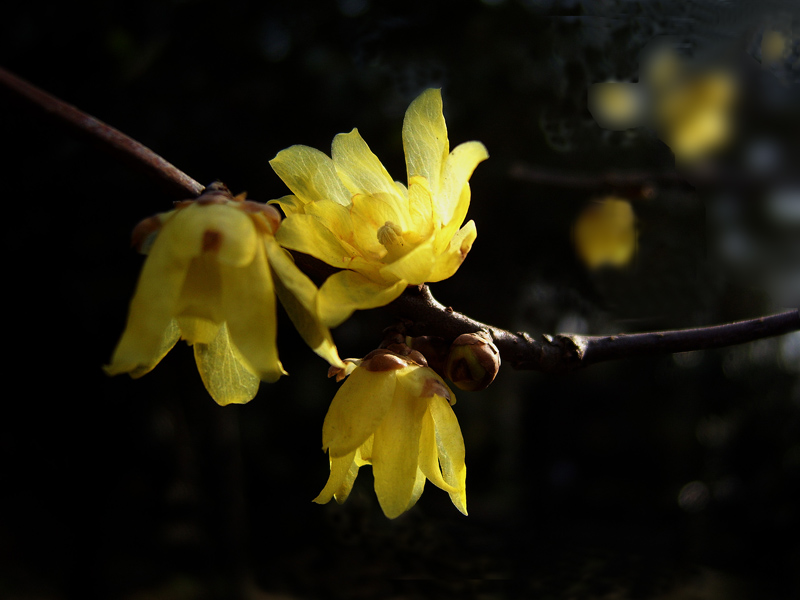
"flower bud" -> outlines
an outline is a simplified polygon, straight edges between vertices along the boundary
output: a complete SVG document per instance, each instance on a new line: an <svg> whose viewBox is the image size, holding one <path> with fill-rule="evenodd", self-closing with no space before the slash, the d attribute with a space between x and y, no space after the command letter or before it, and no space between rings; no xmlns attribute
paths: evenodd
<svg viewBox="0 0 800 600"><path fill-rule="evenodd" d="M409 362L404 357L386 349L378 349L371 352L365 356L360 365L363 368L369 371L376 372L398 370L408 366Z"/></svg>
<svg viewBox="0 0 800 600"><path fill-rule="evenodd" d="M469 334L462 334L452 342L445 366L445 374L458 388L468 391L477 391L482 390L489 386L494 379L499 369L501 361L498 349L487 332L478 332Z"/></svg>

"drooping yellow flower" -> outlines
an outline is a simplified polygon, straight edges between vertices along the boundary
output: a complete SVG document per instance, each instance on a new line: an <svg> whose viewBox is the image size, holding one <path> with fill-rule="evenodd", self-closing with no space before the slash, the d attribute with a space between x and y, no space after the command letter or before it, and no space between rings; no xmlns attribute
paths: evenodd
<svg viewBox="0 0 800 600"><path fill-rule="evenodd" d="M635 254L637 243L637 236L634 212L629 202L624 199L610 196L591 201L579 215L573 227L573 239L578 256L588 268L595 269L604 266L621 267L627 265Z"/></svg>
<svg viewBox="0 0 800 600"><path fill-rule="evenodd" d="M412 102L405 115L403 137L409 186L393 180L356 130L335 136L332 146L332 158L317 150L306 146L293 146L281 152L269 163L294 194L276 200L287 216L276 236L281 246L311 255L342 270L329 277L319 290L318 310L326 325L337 326L356 310L383 306L398 297L407 285L440 281L453 275L464 260L476 237L475 223L471 220L462 227L470 201L469 179L477 164L489 157L483 144L474 141L463 143L450 152L440 90L430 88Z"/></svg>
<svg viewBox="0 0 800 600"><path fill-rule="evenodd" d="M342 365L328 329L321 324L314 311L316 287L294 264L290 256L275 242L274 233L280 223L280 217L273 207L231 196L221 184L215 184L196 200L180 203L176 209L143 221L134 233L134 241L149 233L142 250L149 251L130 308L126 328L105 371L112 375L124 373L139 377L151 371L180 338L192 345L199 372L207 390L220 405L247 402L255 396L260 380L273 382L285 373L278 356L276 345L276 292L302 335L314 351L334 365Z"/></svg>
<svg viewBox="0 0 800 600"><path fill-rule="evenodd" d="M416 362L411 356L401 356L387 350L376 350L358 363L333 399L323 425L323 449L329 452L331 472L327 484L314 502L327 503L333 498L340 503L346 501L361 466L372 464L375 491L382 510L388 518L395 518L413 506L422 493L426 479L447 492L456 508L466 516L466 474L464 442L457 420L451 407L456 398L440 377L431 369Z"/></svg>

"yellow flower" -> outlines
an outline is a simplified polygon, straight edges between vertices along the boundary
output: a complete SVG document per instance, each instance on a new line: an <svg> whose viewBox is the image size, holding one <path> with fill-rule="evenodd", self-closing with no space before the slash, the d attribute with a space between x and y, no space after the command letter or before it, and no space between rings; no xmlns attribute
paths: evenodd
<svg viewBox="0 0 800 600"><path fill-rule="evenodd" d="M356 130L335 136L332 146L332 158L317 150L306 146L293 146L281 152L269 163L294 194L277 200L287 217L276 236L281 246L311 255L342 270L329 277L320 289L317 309L328 326L337 326L356 310L383 306L398 297L407 285L439 281L454 275L477 237L474 222L470 221L462 227L470 201L469 179L476 166L489 156L483 144L474 141L463 143L450 152L440 90L430 88L412 102L405 115L403 137L409 186L393 180Z"/></svg>
<svg viewBox="0 0 800 600"><path fill-rule="evenodd" d="M134 232L134 242L148 234L142 250L149 251L130 308L126 328L105 371L110 374L128 373L135 378L150 372L181 337L194 347L195 359L205 387L220 405L248 402L257 392L259 380L274 381L285 373L278 356L276 345L276 292L304 338L318 354L334 365L342 365L328 330L320 323L313 310L317 289L276 242L273 235L281 220L277 211L270 206L232 197L221 184L215 184L195 201L183 202L174 210L143 221Z"/></svg>
<svg viewBox="0 0 800 600"><path fill-rule="evenodd" d="M464 442L457 420L451 407L456 398L443 381L433 370L414 361L426 362L416 351L406 357L384 350L376 350L358 364L333 399L323 425L323 449L329 452L331 473L326 485L314 502L327 503L333 498L340 503L344 502L352 489L359 467L372 464L375 491L382 510L388 518L395 518L413 506L422 493L426 479L447 492L456 508L466 516L466 474Z"/></svg>

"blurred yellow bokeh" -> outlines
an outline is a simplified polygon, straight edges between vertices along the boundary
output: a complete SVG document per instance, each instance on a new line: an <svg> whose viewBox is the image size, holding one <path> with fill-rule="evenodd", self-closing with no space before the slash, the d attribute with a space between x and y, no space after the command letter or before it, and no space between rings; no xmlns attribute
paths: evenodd
<svg viewBox="0 0 800 600"><path fill-rule="evenodd" d="M593 200L585 207L578 217L573 228L573 242L578 256L589 269L596 269L604 266L623 267L630 263L636 253L637 235L635 217L631 204L625 199L609 196L604 198Z"/></svg>
<svg viewBox="0 0 800 600"><path fill-rule="evenodd" d="M595 119L602 127L612 130L623 130L632 128L642 124L644 104L639 84L620 82L606 82L593 85L589 91L589 109Z"/></svg>
<svg viewBox="0 0 800 600"><path fill-rule="evenodd" d="M774 30L766 30L762 36L761 49L761 61L763 65L773 64L783 59L790 46L791 38L781 32Z"/></svg>
<svg viewBox="0 0 800 600"><path fill-rule="evenodd" d="M671 148L678 164L687 164L702 160L725 147L733 139L734 129L733 111L737 97L738 83L732 72L720 66L704 66L692 65L667 46L661 46L646 54L641 69L640 83L604 82L590 86L588 97L589 110L599 125L607 129L618 130L647 125L653 128L661 139Z"/></svg>

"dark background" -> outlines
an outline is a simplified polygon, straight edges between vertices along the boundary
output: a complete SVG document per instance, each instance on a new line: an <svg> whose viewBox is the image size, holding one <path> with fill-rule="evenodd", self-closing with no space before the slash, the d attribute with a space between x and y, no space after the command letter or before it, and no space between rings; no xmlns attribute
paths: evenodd
<svg viewBox="0 0 800 600"><path fill-rule="evenodd" d="M17 599L396 598L793 598L800 588L800 341L797 334L723 350L618 361L562 376L503 371L487 392L458 394L457 412L467 446L469 518L460 515L432 484L415 508L394 521L385 520L373 495L370 468L363 469L350 498L343 506L311 504L328 477L327 457L320 450L321 422L338 385L325 378L326 365L299 342L284 314L280 316L280 356L291 376L267 385L249 405L218 408L202 388L189 348L181 343L144 379L107 378L102 371L121 332L142 259L128 247L130 230L141 218L169 209L176 196L2 90L0 94L5 259L4 402L0 435L0 597ZM426 87L442 87L451 146L474 138L483 141L492 157L475 170L471 214L480 235L457 276L432 287L438 299L471 316L515 331L607 333L698 326L757 316L797 305L774 288L776 256L788 282L798 266L783 240L799 237L763 212L764 189L685 181L624 190L637 212L641 243L635 263L621 271L588 272L577 260L570 241L571 222L598 190L542 185L519 175L533 164L581 175L620 169L660 172L675 166L670 150L651 131L609 132L597 127L586 108L587 85L608 79L635 80L640 49L657 35L675 35L687 57L723 53L743 74L742 138L723 159L737 169L765 134L789 165L796 138L796 51L772 74L759 69L759 35L768 19L791 23L787 5L763 3L480 1L447 2L305 1L275 3L145 0L138 2L6 2L0 19L0 65L129 134L204 184L217 179L261 202L288 193L267 162L281 149L297 142L328 151L334 134L357 128L396 179L405 179L400 130L406 105ZM380 310L358 314L334 332L342 356L362 356L376 345L391 316ZM738 262L723 250L731 230L752 243Z"/></svg>

